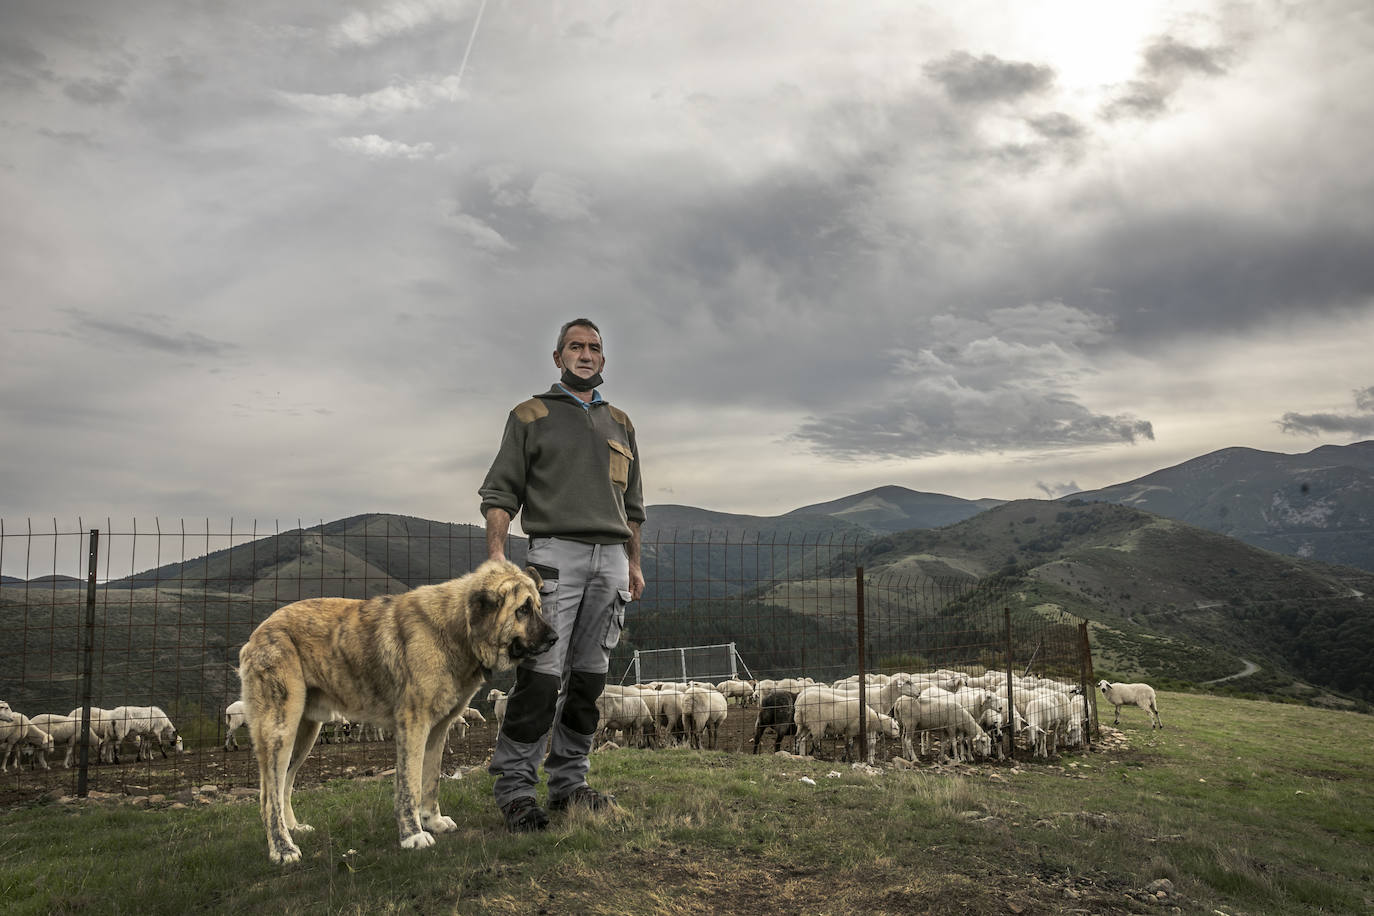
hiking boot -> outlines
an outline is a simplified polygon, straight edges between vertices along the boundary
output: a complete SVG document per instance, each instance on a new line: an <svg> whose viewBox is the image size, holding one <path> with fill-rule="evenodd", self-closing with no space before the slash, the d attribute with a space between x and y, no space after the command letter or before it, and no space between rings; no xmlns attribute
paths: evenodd
<svg viewBox="0 0 1374 916"><path fill-rule="evenodd" d="M540 831L546 829L549 823L549 817L532 796L519 796L501 808L508 830L516 833Z"/></svg>
<svg viewBox="0 0 1374 916"><path fill-rule="evenodd" d="M549 805L550 811L561 812L571 808L579 808L589 811L598 812L609 808L614 801L615 796L601 793L588 786L584 785L575 789L566 796L550 800Z"/></svg>

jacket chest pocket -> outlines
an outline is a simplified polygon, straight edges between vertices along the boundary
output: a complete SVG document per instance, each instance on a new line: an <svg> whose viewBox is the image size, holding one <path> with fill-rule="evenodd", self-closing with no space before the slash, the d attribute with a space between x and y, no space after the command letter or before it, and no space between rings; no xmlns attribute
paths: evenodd
<svg viewBox="0 0 1374 916"><path fill-rule="evenodd" d="M633 453L629 447L613 439L608 439L609 451L609 468L611 481L623 491L627 489L631 463L633 459Z"/></svg>

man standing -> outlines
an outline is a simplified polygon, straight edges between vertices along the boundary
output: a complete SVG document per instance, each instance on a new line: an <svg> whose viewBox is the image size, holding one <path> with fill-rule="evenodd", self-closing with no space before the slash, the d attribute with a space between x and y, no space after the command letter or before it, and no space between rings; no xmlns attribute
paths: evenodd
<svg viewBox="0 0 1374 916"><path fill-rule="evenodd" d="M543 612L559 638L549 651L525 660L518 668L489 770L497 778L493 794L511 831L543 830L550 819L536 799L539 763L543 760L548 781L548 805L554 812L577 806L598 811L614 799L587 786L588 758L599 717L595 701L604 688L610 653L621 637L626 603L639 597L645 585L640 565L640 527L645 519L639 459L634 428L626 414L603 399L597 389L606 360L598 327L583 317L562 326L552 358L562 377L551 389L516 406L509 414L500 448L480 490L489 558L503 559L511 520L518 511L529 539L528 562L542 577Z"/></svg>

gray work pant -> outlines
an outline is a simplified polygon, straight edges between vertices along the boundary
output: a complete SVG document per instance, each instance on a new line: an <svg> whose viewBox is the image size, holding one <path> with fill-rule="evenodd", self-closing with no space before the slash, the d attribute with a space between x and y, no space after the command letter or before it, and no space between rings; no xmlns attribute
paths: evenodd
<svg viewBox="0 0 1374 916"><path fill-rule="evenodd" d="M619 641L624 624L625 606L630 599L628 560L624 544L596 545L556 538L532 538L526 560L544 579L541 589L542 612L559 637L553 648L520 664L488 772L497 777L493 793L501 808L517 797L536 795L539 762L544 762L550 800L562 798L587 782L588 758L597 724L595 701L604 686L611 651Z"/></svg>

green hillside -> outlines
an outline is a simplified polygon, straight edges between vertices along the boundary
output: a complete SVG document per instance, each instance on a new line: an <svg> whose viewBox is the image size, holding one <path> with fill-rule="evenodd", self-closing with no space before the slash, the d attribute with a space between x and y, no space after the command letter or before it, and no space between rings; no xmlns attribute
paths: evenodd
<svg viewBox="0 0 1374 916"><path fill-rule="evenodd" d="M1116 504L1025 500L1006 504L948 528L900 533L870 544L859 557L874 576L956 569L978 577L1000 571L1010 583L1014 602L1022 608L1061 611L1091 620L1096 664L1114 677L1168 679L1197 683L1237 673L1249 659L1262 670L1234 686L1259 693L1280 693L1339 702L1324 690L1366 702L1374 700L1374 670L1364 661L1374 649L1374 609L1366 595L1374 594L1374 574L1275 554L1205 530Z"/></svg>
<svg viewBox="0 0 1374 916"><path fill-rule="evenodd" d="M1304 454L1291 455L1245 448L1226 448L1153 473L1138 479L1074 495L1071 499L1119 503L1233 537L1255 546L1285 554L1374 571L1374 539L1368 535L1374 522L1374 439L1343 446L1324 445Z"/></svg>
<svg viewBox="0 0 1374 916"><path fill-rule="evenodd" d="M854 569L861 564L871 584L867 606L882 626L869 626L865 644L870 659L883 659L889 645L910 645L903 618L918 614L985 616L1006 606L1019 621L1038 615L1057 628L1066 614L1090 621L1090 642L1099 676L1192 686L1259 669L1214 689L1361 707L1374 700L1374 612L1374 573L1278 555L1190 525L1117 504L1026 500L1001 505L946 528L875 535L822 516L799 516L796 529L775 518L766 531L721 530L717 514L679 513L686 529L647 531L644 552L647 593L620 655L642 647L735 641L777 671L796 664L840 667L853 664L836 646L853 646ZM366 515L278 534L111 582L98 589L97 658L106 659L94 672L98 694L110 705L174 696L199 699L210 708L236 689L231 672L238 647L256 622L285 602L318 595L373 596L463 574L485 558L483 529L397 516ZM13 582L0 583L0 615L12 634L3 655L9 695L42 709L69 709L76 699L86 594L74 579L68 589ZM936 583L924 606L889 602L886 585L914 581ZM512 559L523 561L524 540L511 538Z"/></svg>

